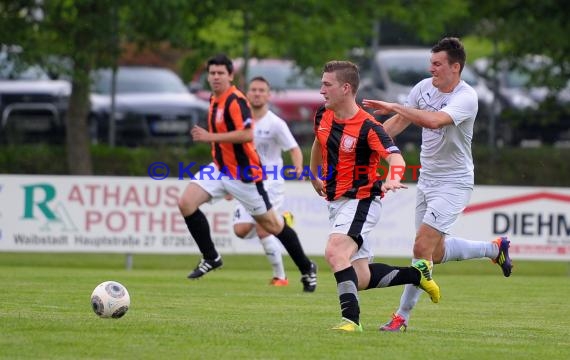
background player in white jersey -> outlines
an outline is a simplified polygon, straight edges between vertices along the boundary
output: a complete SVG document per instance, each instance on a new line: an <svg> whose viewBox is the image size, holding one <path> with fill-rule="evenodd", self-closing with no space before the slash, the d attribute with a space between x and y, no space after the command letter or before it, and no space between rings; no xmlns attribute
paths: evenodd
<svg viewBox="0 0 570 360"><path fill-rule="evenodd" d="M505 236L491 242L467 240L449 235L452 226L469 202L474 183L474 169L471 150L474 123L478 108L477 94L468 84L461 80L461 74L467 57L463 45L458 38L444 38L432 47L430 71L433 77L422 80L411 90L405 105L373 100L364 100L362 105L375 109L375 113L386 115L396 113L383 124L388 135L395 136L411 124L422 127L422 141L420 157L421 169L417 188L415 225L417 230L413 251L414 259L427 259L437 263L443 263L448 261L487 257L499 264L505 277L511 276L512 263L508 253L509 242ZM385 331L406 331L411 311L417 302L421 291L412 285L406 285L400 301L399 308L390 321L379 329Z"/></svg>
<svg viewBox="0 0 570 360"><path fill-rule="evenodd" d="M282 173L283 165L282 151L289 151L294 169L290 177L299 177L302 172L303 162L303 157L299 146L289 129L285 121L269 110L270 85L264 77L254 77L249 83L246 95L250 104L254 125L254 143L263 167L268 170L264 185L275 210L279 213L282 209L284 198L284 177ZM273 270L273 275L270 284L276 286L287 286L288 282L285 272L282 257L282 248L278 239L258 225L241 204L237 205L234 214L234 233L241 238L259 237L262 245ZM292 214L286 214L286 221L290 221Z"/></svg>

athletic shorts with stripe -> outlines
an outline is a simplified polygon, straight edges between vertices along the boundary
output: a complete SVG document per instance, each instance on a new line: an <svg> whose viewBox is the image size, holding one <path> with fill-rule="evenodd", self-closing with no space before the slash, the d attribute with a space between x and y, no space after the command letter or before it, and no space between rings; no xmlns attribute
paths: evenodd
<svg viewBox="0 0 570 360"><path fill-rule="evenodd" d="M264 183L264 187L268 194L272 207L279 215L284 201L285 191L283 182L279 182L270 180L266 180ZM250 224L255 224L255 220L246 210L244 206L240 203L238 203L234 211L233 218L233 225L245 223ZM255 226L243 239L249 239L257 237Z"/></svg>
<svg viewBox="0 0 570 360"><path fill-rule="evenodd" d="M376 197L364 199L351 199L343 197L328 203L329 215L329 225L330 227L329 234L345 234L354 238L360 236L362 240L362 244L355 254L351 257L351 261L359 259L365 258L371 261L374 255L369 240L369 234L379 222L382 206L380 198Z"/></svg>
<svg viewBox="0 0 570 360"><path fill-rule="evenodd" d="M280 213L284 200L285 193L284 184L283 182L279 182L268 180L264 181L264 187L269 197L273 209L278 213ZM238 203L234 212L233 224L244 223L255 223L255 221L251 215L247 212L244 206L240 203Z"/></svg>
<svg viewBox="0 0 570 360"><path fill-rule="evenodd" d="M211 177L208 175L190 181L195 183L205 190L211 197L209 203L213 203L221 199L227 194L231 194L245 209L248 214L253 215L261 215L267 212L272 206L262 181L256 183L252 182L246 183L239 180L233 179L220 173L213 161L208 166L214 169L211 173Z"/></svg>

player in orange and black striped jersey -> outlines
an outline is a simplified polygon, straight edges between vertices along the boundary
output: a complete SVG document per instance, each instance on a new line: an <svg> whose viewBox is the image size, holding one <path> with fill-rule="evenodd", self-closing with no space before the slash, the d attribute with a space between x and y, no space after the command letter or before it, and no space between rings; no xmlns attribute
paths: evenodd
<svg viewBox="0 0 570 360"><path fill-rule="evenodd" d="M208 221L199 208L204 203L220 199L229 194L242 204L246 210L267 232L276 236L284 246L299 269L304 292L313 292L316 288L316 277L317 267L305 254L297 235L273 209L263 185L263 174L260 160L253 144L253 124L249 105L243 93L231 84L233 77L233 64L226 55L219 55L210 59L207 64L208 80L212 90L208 120L209 131L198 126L192 127L191 134L194 141L211 143L214 162L210 164L207 176L201 173L199 178L190 182L179 200L179 208L190 232L197 244L203 256L197 267L187 276L191 279L198 279L210 271L222 266L222 260L212 241Z"/></svg>
<svg viewBox="0 0 570 360"><path fill-rule="evenodd" d="M368 113L361 109L351 118L346 120L335 119L334 111L325 109L324 105L316 114L314 128L317 140L322 144L326 144L325 151L321 152L324 187L327 200L332 201L343 197L355 199L361 199L382 195L382 184L377 175L377 170L380 158L386 158L392 154L400 154L399 150L394 144L393 140L384 132L382 127Z"/></svg>
<svg viewBox="0 0 570 360"><path fill-rule="evenodd" d="M253 127L250 108L244 94L234 86L231 87L218 96L214 93L210 100L210 106L208 116L208 128L210 133L221 134L227 134L233 131L239 131L244 130L248 133ZM244 174L239 174L239 169L248 169L249 172L248 176L241 176L244 182L252 181L259 182L262 178L261 162L252 141L238 142L224 142L223 141L213 142L211 151L214 162L219 169L226 168L229 173L236 179Z"/></svg>
<svg viewBox="0 0 570 360"><path fill-rule="evenodd" d="M325 65L322 77L321 92L325 99L325 105L315 116L315 137L311 154L311 174L322 174L325 180L312 176L311 181L317 193L328 200L330 225L328 242L325 251L325 257L335 276L341 309L341 323L332 329L343 331L362 331L357 291L406 284L418 285L434 298L439 299L439 288L427 270L428 262L421 260L409 267L396 267L380 263L370 263L373 255L367 236L380 220L381 197L384 192L407 188L400 181L405 163L398 149L379 123L357 105L355 98L359 83L359 74L357 66L347 61L331 61ZM385 159L390 167L384 183L380 182L376 173L381 158Z"/></svg>

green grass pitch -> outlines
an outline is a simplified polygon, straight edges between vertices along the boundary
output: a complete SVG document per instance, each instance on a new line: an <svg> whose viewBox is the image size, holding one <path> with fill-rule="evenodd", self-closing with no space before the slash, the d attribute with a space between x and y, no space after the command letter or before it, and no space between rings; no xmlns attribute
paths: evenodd
<svg viewBox="0 0 570 360"><path fill-rule="evenodd" d="M504 278L499 268L488 261L473 260L436 266L434 276L443 291L440 304L432 304L427 296L422 296L406 333L380 333L377 327L386 321L397 306L402 288L396 287L360 292L363 333L337 333L329 330L340 318L334 278L322 258L316 258L320 268L317 292L310 294L302 293L298 273L288 256L286 262L290 283L289 287L275 288L269 286L270 268L263 256L224 256L225 267L193 282L185 278L200 258L195 255L135 255L133 269L125 270L124 255L0 253L0 359L344 359L570 359L570 263L517 261L511 278ZM128 288L131 298L131 308L122 319L99 319L90 308L90 295L95 286L104 280L117 280ZM396 265L408 265L408 259L377 259Z"/></svg>

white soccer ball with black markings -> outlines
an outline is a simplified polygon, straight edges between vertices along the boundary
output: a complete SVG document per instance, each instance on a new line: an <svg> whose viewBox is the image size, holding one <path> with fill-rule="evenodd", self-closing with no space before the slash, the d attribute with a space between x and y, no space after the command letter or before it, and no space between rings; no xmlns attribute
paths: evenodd
<svg viewBox="0 0 570 360"><path fill-rule="evenodd" d="M130 304L130 296L125 286L115 281L105 281L97 286L93 291L91 295L91 303L93 311L100 317L105 318L121 318L128 311Z"/></svg>

